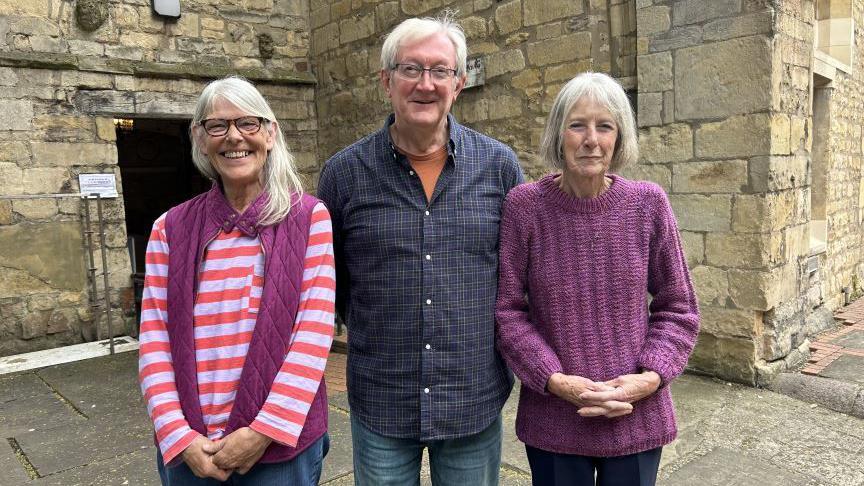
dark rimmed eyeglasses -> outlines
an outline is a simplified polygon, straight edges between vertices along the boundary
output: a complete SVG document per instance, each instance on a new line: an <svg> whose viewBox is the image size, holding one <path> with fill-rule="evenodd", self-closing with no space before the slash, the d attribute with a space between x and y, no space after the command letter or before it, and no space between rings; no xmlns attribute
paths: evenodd
<svg viewBox="0 0 864 486"><path fill-rule="evenodd" d="M425 68L419 65L410 63L400 63L395 65L393 69L401 76L409 80L417 80L421 78L424 72L429 72L432 79L436 81L445 81L450 79L456 75L457 71L454 69L438 66L429 68Z"/></svg>
<svg viewBox="0 0 864 486"><path fill-rule="evenodd" d="M249 116L245 116L233 119L226 119L214 118L202 120L199 124L203 127L207 134L215 137L224 136L228 131L232 123L241 133L249 135L257 133L260 130L261 126L267 119L263 117Z"/></svg>

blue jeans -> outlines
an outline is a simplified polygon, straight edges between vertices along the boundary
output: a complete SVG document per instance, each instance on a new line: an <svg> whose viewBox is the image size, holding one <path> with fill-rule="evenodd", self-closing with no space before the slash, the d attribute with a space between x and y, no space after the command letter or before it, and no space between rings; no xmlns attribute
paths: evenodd
<svg viewBox="0 0 864 486"><path fill-rule="evenodd" d="M502 438L502 427L500 415L489 427L477 434L461 438L427 441L382 436L370 430L352 415L351 422L355 486L407 486L420 484L420 473L423 449L428 447L432 484L436 486L498 486Z"/></svg>
<svg viewBox="0 0 864 486"><path fill-rule="evenodd" d="M157 448L157 466L163 486L216 486L220 485L243 486L273 486L280 485L314 486L318 484L321 473L323 460L329 449L329 436L326 434L293 459L284 462L264 464L260 463L255 465L244 475L234 472L225 483L209 478L197 478L185 462L173 467L165 467L160 453Z"/></svg>
<svg viewBox="0 0 864 486"><path fill-rule="evenodd" d="M624 456L606 457L593 457L549 452L526 445L526 451L532 473L532 486L596 486L647 486L654 486L660 463L662 447Z"/></svg>

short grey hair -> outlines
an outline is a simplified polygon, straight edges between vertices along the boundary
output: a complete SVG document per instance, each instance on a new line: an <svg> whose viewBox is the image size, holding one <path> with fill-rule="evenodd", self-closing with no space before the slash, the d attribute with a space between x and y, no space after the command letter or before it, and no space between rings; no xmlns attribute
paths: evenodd
<svg viewBox="0 0 864 486"><path fill-rule="evenodd" d="M578 75L567 83L556 96L549 114L539 149L539 155L543 161L554 169L564 170L565 164L563 153L563 135L568 117L574 105L581 99L586 96L603 106L611 114L618 129L618 135L612 160L610 164L610 172L617 172L628 164L637 162L638 156L638 147L636 126L632 109L625 91L615 79L603 73L586 72Z"/></svg>
<svg viewBox="0 0 864 486"><path fill-rule="evenodd" d="M198 138L194 132L195 127L211 113L217 100L221 99L233 105L249 115L262 117L267 120L261 129L269 129L272 123L276 125L274 145L267 156L262 173L262 187L269 197L259 219L259 224L267 225L277 223L287 215L295 201L299 201L303 191L293 157L288 150L284 135L272 109L257 89L248 81L242 78L233 76L211 82L205 87L197 101L190 127L193 160L198 170L206 177L217 182L220 178L207 156L202 152Z"/></svg>
<svg viewBox="0 0 864 486"><path fill-rule="evenodd" d="M454 18L454 12L446 11L436 18L427 17L423 18L409 18L399 24L386 38L381 50L381 67L384 71L395 69L399 49L403 46L432 36L441 33L445 34L454 46L456 53L456 76L460 77L466 73L467 53L467 46L464 31Z"/></svg>

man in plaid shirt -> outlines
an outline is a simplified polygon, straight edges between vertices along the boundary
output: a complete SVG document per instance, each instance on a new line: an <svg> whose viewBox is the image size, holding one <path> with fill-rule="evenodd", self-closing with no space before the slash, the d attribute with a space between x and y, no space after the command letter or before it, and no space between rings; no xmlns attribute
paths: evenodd
<svg viewBox="0 0 864 486"><path fill-rule="evenodd" d="M509 190L524 180L518 161L511 148L459 124L448 112L465 84L466 46L463 30L446 15L438 19L408 19L395 28L382 47L381 83L394 109L382 128L334 155L323 168L317 193L331 211L337 267L337 311L349 326L348 387L351 410L355 482L359 485L418 484L423 449L428 447L433 485L497 485L501 445L500 411L511 390L513 379L495 348L494 308L496 295L499 221L502 201Z"/></svg>

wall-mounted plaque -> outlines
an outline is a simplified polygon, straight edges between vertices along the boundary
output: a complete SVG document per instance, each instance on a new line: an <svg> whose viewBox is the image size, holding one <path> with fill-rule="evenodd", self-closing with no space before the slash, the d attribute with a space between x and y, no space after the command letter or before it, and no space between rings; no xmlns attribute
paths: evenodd
<svg viewBox="0 0 864 486"><path fill-rule="evenodd" d="M472 88L473 87L485 85L485 63L483 57L477 56L479 57L469 58L467 61L466 77L467 77L464 89Z"/></svg>

